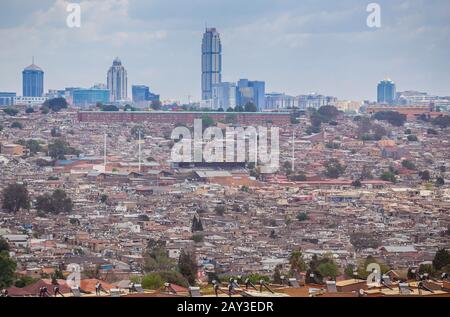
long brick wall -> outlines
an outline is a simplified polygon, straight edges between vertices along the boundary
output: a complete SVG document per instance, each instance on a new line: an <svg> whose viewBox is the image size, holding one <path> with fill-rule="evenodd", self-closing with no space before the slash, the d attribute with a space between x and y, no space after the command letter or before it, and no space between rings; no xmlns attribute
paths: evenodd
<svg viewBox="0 0 450 317"><path fill-rule="evenodd" d="M268 123L278 126L282 126L290 123L290 113L263 113L259 112L255 113L238 113L216 112L138 112L106 112L82 111L77 114L79 122L97 122L101 123L116 122L139 122L170 123L174 124L178 123L183 124L193 124L194 119L201 119L204 113L216 121L224 121L229 114L234 115L237 123L244 125L264 125Z"/></svg>

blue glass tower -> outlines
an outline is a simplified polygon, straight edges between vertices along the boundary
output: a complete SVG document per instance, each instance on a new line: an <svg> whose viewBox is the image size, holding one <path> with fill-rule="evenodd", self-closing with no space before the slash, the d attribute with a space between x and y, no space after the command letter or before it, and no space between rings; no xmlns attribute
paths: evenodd
<svg viewBox="0 0 450 317"><path fill-rule="evenodd" d="M212 99L212 91L213 85L221 83L222 59L222 48L220 39L220 35L215 28L207 28L203 36L202 47L202 100L207 100Z"/></svg>
<svg viewBox="0 0 450 317"><path fill-rule="evenodd" d="M387 104L391 105L395 103L396 97L396 87L395 83L391 80L390 79L386 79L379 82L377 89L377 102L380 104Z"/></svg>
<svg viewBox="0 0 450 317"><path fill-rule="evenodd" d="M35 66L34 61L31 65L25 68L22 73L23 77L23 97L42 97L44 90L44 73L42 69L36 65Z"/></svg>

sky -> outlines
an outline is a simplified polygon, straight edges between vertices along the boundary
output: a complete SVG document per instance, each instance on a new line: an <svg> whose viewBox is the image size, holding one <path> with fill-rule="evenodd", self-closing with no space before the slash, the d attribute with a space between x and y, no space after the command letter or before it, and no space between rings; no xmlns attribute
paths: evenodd
<svg viewBox="0 0 450 317"><path fill-rule="evenodd" d="M349 100L375 100L377 82L388 77L396 82L398 90L417 90L444 96L450 96L450 0L208 0L0 0L0 91L12 91L21 94L21 70L30 64L33 55L36 63L45 71L45 90L69 87L90 87L97 83L105 83L107 71L116 55L120 58L128 73L129 92L132 84L146 84L164 100L198 100L201 95L201 41L205 26L216 27L221 35L223 50L222 81L236 81L241 78L266 81L266 92L282 92L292 95L305 94L315 92ZM368 28L366 21L369 14L366 10L368 4L376 1L381 7L381 28ZM66 21L68 14L66 10L69 3L79 3L81 7L81 28L68 28Z"/></svg>

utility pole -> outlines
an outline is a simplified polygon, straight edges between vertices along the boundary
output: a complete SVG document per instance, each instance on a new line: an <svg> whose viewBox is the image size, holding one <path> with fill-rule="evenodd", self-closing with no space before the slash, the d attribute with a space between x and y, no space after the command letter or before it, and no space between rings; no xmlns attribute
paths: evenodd
<svg viewBox="0 0 450 317"><path fill-rule="evenodd" d="M291 160L292 166L292 171L294 174L295 164L295 131L293 128L292 135L292 162Z"/></svg>
<svg viewBox="0 0 450 317"><path fill-rule="evenodd" d="M104 169L106 173L107 157L107 135L105 132L104 139Z"/></svg>

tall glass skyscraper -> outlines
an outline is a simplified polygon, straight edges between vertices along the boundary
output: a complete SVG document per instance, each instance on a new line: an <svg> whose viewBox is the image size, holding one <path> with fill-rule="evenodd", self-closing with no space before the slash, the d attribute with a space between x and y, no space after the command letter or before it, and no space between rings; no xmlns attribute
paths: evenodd
<svg viewBox="0 0 450 317"><path fill-rule="evenodd" d="M110 92L110 101L115 102L127 100L127 72L121 62L119 58L116 58L113 62L113 64L109 70L107 76L107 87Z"/></svg>
<svg viewBox="0 0 450 317"><path fill-rule="evenodd" d="M394 103L396 99L396 87L395 83L391 80L390 79L387 79L380 81L377 88L377 102L381 104L394 104Z"/></svg>
<svg viewBox="0 0 450 317"><path fill-rule="evenodd" d="M240 79L237 85L236 100L236 104L243 107L248 103L253 103L257 107L258 111L264 110L265 106L265 81L250 81L247 79Z"/></svg>
<svg viewBox="0 0 450 317"><path fill-rule="evenodd" d="M23 97L42 97L44 90L44 73L41 68L34 64L34 59L32 64L24 69L22 73L23 77Z"/></svg>
<svg viewBox="0 0 450 317"><path fill-rule="evenodd" d="M222 48L220 39L220 35L215 28L207 28L203 36L202 47L202 100L208 100L212 98L212 89L213 85L221 83L222 59L221 52L222 54Z"/></svg>

